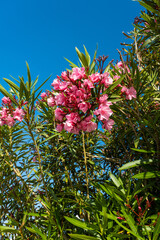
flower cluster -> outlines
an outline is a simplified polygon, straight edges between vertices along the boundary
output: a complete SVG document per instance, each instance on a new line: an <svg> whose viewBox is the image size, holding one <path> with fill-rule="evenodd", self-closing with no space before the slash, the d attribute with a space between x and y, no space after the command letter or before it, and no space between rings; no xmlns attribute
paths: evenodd
<svg viewBox="0 0 160 240"><path fill-rule="evenodd" d="M14 108L12 104L12 102L9 97L3 97L2 100L2 109L0 111L0 126L6 125L11 126L13 126L16 120L20 121L20 122L22 121L25 114L25 113L20 107Z"/></svg>
<svg viewBox="0 0 160 240"><path fill-rule="evenodd" d="M128 100L133 100L131 99L136 98L137 93L133 86L129 88L125 87L127 86L123 86L120 84L119 83L117 87L121 87L121 91L122 95L125 94L125 98ZM118 70L120 74L124 74L127 73L128 75L129 80L131 81L131 79L129 75L130 74L130 70L126 64L122 63L122 61L121 61L119 62L118 62L116 66L115 66L117 70ZM119 75L115 75L113 78L114 80L118 80L120 77Z"/></svg>
<svg viewBox="0 0 160 240"><path fill-rule="evenodd" d="M102 89L105 90L113 83L113 79L110 76L108 72L101 74L97 72L88 76L86 72L84 67L80 68L76 67L77 68L73 68L71 72L67 71L63 72L59 78L59 76L53 81L52 85L54 88L54 90L50 96L46 100L49 106L56 106L55 113L55 118L57 122L57 131L65 130L72 133L77 134L82 130L83 131L91 132L97 129L97 120L103 124L102 128L109 130L113 127L114 121L110 118L113 112L110 108L112 104L108 99L108 95L106 94L102 95ZM42 100L48 95L41 94Z"/></svg>

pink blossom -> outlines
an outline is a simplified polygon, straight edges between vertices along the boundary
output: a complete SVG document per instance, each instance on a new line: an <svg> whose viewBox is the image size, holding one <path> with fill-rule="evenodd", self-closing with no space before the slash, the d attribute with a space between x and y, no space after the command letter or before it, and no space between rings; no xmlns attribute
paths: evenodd
<svg viewBox="0 0 160 240"><path fill-rule="evenodd" d="M115 122L111 119L108 120L103 122L104 123L102 127L103 128L107 130L111 130L114 123Z"/></svg>
<svg viewBox="0 0 160 240"><path fill-rule="evenodd" d="M78 128L82 130L83 131L87 131L87 125L89 124L90 126L91 119L93 118L92 115L90 115L87 117L78 124ZM90 127L92 127L92 123L91 126ZM89 131L89 127L88 128Z"/></svg>
<svg viewBox="0 0 160 240"><path fill-rule="evenodd" d="M124 68L122 61L121 61L117 63L117 67L120 68Z"/></svg>
<svg viewBox="0 0 160 240"><path fill-rule="evenodd" d="M51 97L47 99L47 102L48 106L52 106L51 107L55 106L55 101L53 97Z"/></svg>
<svg viewBox="0 0 160 240"><path fill-rule="evenodd" d="M84 100L85 96L84 91L83 89L78 89L80 90L76 90L75 94L77 103L79 103L79 102Z"/></svg>
<svg viewBox="0 0 160 240"><path fill-rule="evenodd" d="M123 70L122 71L123 73L125 68L129 74L130 72L130 70L127 65L122 63L122 61L121 61L117 63L117 67Z"/></svg>
<svg viewBox="0 0 160 240"><path fill-rule="evenodd" d="M86 78L83 82L84 87L87 87L89 89L94 88L94 86L92 82L90 81L92 80L87 79Z"/></svg>
<svg viewBox="0 0 160 240"><path fill-rule="evenodd" d="M6 119L6 125L11 126L13 126L15 122L13 117L9 114Z"/></svg>
<svg viewBox="0 0 160 240"><path fill-rule="evenodd" d="M67 82L69 79L67 75L67 72L65 71L64 70L61 74L62 79L66 80Z"/></svg>
<svg viewBox="0 0 160 240"><path fill-rule="evenodd" d="M69 121L73 123L78 123L76 122L80 121L80 117L78 113L77 112L75 113L71 113L67 115L66 116L67 121Z"/></svg>
<svg viewBox="0 0 160 240"><path fill-rule="evenodd" d="M87 127L86 131L89 132L91 132L97 129L97 123L91 121L87 123Z"/></svg>
<svg viewBox="0 0 160 240"><path fill-rule="evenodd" d="M101 104L106 103L107 99L108 99L108 95L106 94L102 95L99 99L99 101Z"/></svg>
<svg viewBox="0 0 160 240"><path fill-rule="evenodd" d="M13 118L21 122L23 119L23 117L25 114L23 110L19 108L16 108L15 112L14 110L13 113Z"/></svg>
<svg viewBox="0 0 160 240"><path fill-rule="evenodd" d="M57 124L56 130L59 132L61 132L63 129L64 128L64 124Z"/></svg>
<svg viewBox="0 0 160 240"><path fill-rule="evenodd" d="M3 107L5 108L2 108L2 110L0 110L1 118L2 119L4 120L7 116L7 108Z"/></svg>
<svg viewBox="0 0 160 240"><path fill-rule="evenodd" d="M79 109L83 111L85 114L87 111L91 106L90 104L85 102L82 102L78 104Z"/></svg>
<svg viewBox="0 0 160 240"><path fill-rule="evenodd" d="M9 97L3 97L2 100L3 103L6 104L11 104L11 101Z"/></svg>
<svg viewBox="0 0 160 240"><path fill-rule="evenodd" d="M80 68L76 67L77 68L72 68L72 73L70 75L70 79L74 81L79 80L80 80L86 76L85 73L85 68L84 67Z"/></svg>
<svg viewBox="0 0 160 240"><path fill-rule="evenodd" d="M52 84L50 85L54 87L54 90L59 90L60 81L57 77L56 79L54 79Z"/></svg>
<svg viewBox="0 0 160 240"><path fill-rule="evenodd" d="M106 72L102 74L101 73L102 79L101 83L103 83L106 88L113 83L113 80L110 76L108 72Z"/></svg>
<svg viewBox="0 0 160 240"><path fill-rule="evenodd" d="M98 119L101 120L108 120L110 116L111 116L113 112L112 111L109 107L110 104L111 106L111 104L109 101L106 105L102 104L101 103L99 107L97 111L96 109L94 112L95 115L99 115Z"/></svg>
<svg viewBox="0 0 160 240"><path fill-rule="evenodd" d="M101 74L97 72L95 74L89 75L89 79L94 83L98 83L101 79Z"/></svg>
<svg viewBox="0 0 160 240"><path fill-rule="evenodd" d="M58 79L55 79L51 85L54 87L54 90L61 90L61 91L65 90L68 86L69 84L70 86L70 83L65 81L61 81L57 78Z"/></svg>
<svg viewBox="0 0 160 240"><path fill-rule="evenodd" d="M62 109L58 108L55 110L55 119L60 121L61 122L62 122L65 115L64 111Z"/></svg>
<svg viewBox="0 0 160 240"><path fill-rule="evenodd" d="M64 95L64 93L59 93L59 94L55 96L55 101L56 105L63 105L64 106L65 105L65 101L66 99Z"/></svg>
<svg viewBox="0 0 160 240"><path fill-rule="evenodd" d="M74 127L74 123L73 122L68 120L69 121L64 122L64 129L69 132L73 132L72 131Z"/></svg>
<svg viewBox="0 0 160 240"><path fill-rule="evenodd" d="M75 105L77 101L77 99L75 95L76 94L71 94L71 92L68 98L68 101L71 105Z"/></svg>
<svg viewBox="0 0 160 240"><path fill-rule="evenodd" d="M136 89L135 91L134 87L132 87L128 89L126 93L126 99L131 100L132 98L136 98L136 93L137 95Z"/></svg>
<svg viewBox="0 0 160 240"><path fill-rule="evenodd" d="M43 99L48 96L47 95L44 91L43 93L41 93L40 97Z"/></svg>
<svg viewBox="0 0 160 240"><path fill-rule="evenodd" d="M5 120L4 122L1 118L0 121L0 126L3 126L5 124Z"/></svg>
<svg viewBox="0 0 160 240"><path fill-rule="evenodd" d="M133 99L131 98L136 98L136 93L137 95L136 89L135 91L134 87L129 88L129 89L124 86L123 88L122 86L121 92L126 94L126 99L131 100Z"/></svg>
<svg viewBox="0 0 160 240"><path fill-rule="evenodd" d="M121 90L122 93L126 93L127 89L128 90L124 85Z"/></svg>

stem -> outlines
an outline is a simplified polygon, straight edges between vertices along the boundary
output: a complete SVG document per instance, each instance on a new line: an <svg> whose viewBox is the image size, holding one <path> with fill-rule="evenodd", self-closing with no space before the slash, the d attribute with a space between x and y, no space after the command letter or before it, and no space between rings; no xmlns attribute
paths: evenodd
<svg viewBox="0 0 160 240"><path fill-rule="evenodd" d="M47 187L45 181L42 167L41 162L41 158L39 150L39 148L32 132L28 121L27 123L29 132L33 142L35 146L35 147L38 157L39 166L42 179L43 184L45 189L46 194L49 201L50 203L50 198L48 194Z"/></svg>
<svg viewBox="0 0 160 240"><path fill-rule="evenodd" d="M87 193L87 197L89 200L89 181L88 176L87 161L86 153L85 144L84 133L82 130L82 135L83 145L84 159L85 166L86 180Z"/></svg>

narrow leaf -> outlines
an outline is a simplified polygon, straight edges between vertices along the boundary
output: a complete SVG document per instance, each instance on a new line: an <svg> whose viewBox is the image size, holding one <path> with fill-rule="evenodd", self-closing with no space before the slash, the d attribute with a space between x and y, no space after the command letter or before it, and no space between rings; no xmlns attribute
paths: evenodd
<svg viewBox="0 0 160 240"><path fill-rule="evenodd" d="M120 171L123 170L129 169L134 167L141 166L141 165L153 163L155 160L149 159L147 160L138 160L124 164L123 166L119 168Z"/></svg>

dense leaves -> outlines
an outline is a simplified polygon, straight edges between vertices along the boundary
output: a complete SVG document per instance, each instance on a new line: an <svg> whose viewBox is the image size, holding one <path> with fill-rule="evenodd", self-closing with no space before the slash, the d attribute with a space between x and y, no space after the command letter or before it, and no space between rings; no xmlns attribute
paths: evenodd
<svg viewBox="0 0 160 240"><path fill-rule="evenodd" d="M141 239L158 240L160 235L160 199L159 195L160 159L160 70L160 3L156 0L142 0L138 2L146 9L134 20L134 29L129 35L125 34L131 41L123 46L118 63L111 62L104 56L96 57L97 49L92 59L84 46L84 54L76 48L79 61L78 66L67 59L71 68L63 73L52 82L52 89L42 92L41 88L46 81L50 81L50 77L44 81L42 85L37 87L38 76L33 82L28 64L27 65L27 81L22 76L17 80L3 79L9 86L9 91L0 84L0 90L4 95L0 112L0 232L2 240L17 239L30 240L41 239L45 240L94 239L100 240Z"/></svg>

